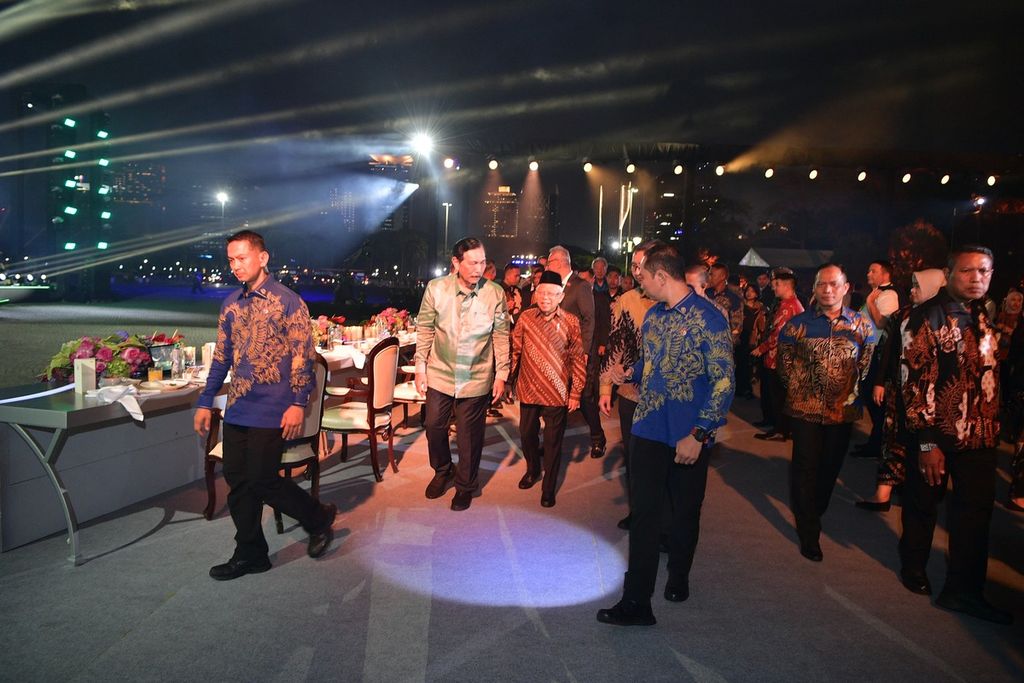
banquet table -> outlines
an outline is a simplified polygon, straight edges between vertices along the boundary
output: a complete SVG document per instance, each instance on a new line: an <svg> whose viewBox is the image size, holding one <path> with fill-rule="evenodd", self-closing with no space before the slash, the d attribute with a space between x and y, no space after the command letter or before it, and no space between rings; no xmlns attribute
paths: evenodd
<svg viewBox="0 0 1024 683"><path fill-rule="evenodd" d="M132 418L124 406L75 393L73 389L42 396L45 384L0 388L0 421L10 428L0 430L0 550L7 550L66 529L71 561L76 565L83 562L79 538L79 524L196 480L203 475L203 453L192 427L192 408L200 388L193 386L174 390L141 395L138 402L144 418L141 422Z"/></svg>

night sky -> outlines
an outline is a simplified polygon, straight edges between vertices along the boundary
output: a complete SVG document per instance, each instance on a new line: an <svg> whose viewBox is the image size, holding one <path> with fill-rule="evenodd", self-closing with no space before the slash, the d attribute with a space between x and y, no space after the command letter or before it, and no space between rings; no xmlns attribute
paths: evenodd
<svg viewBox="0 0 1024 683"><path fill-rule="evenodd" d="M364 159L368 150L402 152L409 133L426 126L439 139L439 153L479 159L501 151L548 150L566 160L587 148L624 159L631 144L667 142L756 149L768 142L796 148L995 155L1010 159L1022 151L1020 28L1024 14L1021 2L963 3L944 2L706 3L660 2L414 2L354 3L320 0L246 0L237 2L139 1L134 2L4 3L0 6L0 89L14 94L36 82L82 82L97 99L177 83L171 91L110 107L115 137L291 110L293 115L121 146L117 154L152 154L186 146L215 145L211 152L164 157L172 179L271 178L324 172ZM39 15L37 5L91 7L97 11L59 17ZM745 201L767 205L766 190L737 190ZM14 131L0 132L0 152L14 147ZM217 144L272 137L221 150Z"/></svg>

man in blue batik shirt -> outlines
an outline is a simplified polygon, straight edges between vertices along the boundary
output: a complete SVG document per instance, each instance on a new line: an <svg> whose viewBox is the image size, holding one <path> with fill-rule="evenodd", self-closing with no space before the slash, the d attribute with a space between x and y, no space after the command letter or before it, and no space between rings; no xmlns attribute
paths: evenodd
<svg viewBox="0 0 1024 683"><path fill-rule="evenodd" d="M236 549L228 562L211 567L210 577L223 581L269 570L268 546L261 527L264 503L299 521L309 535L307 553L314 558L322 556L333 539L332 524L338 510L334 504L321 505L289 478L278 475L285 441L300 437L308 399L315 386L310 318L306 305L297 294L274 280L267 271L269 257L262 236L246 229L227 238L228 267L243 286L228 296L221 308L216 346L205 389L199 399L194 420L195 431L204 437L210 430L213 401L230 370L232 374L223 426L223 473L229 486L228 505L236 530Z"/></svg>
<svg viewBox="0 0 1024 683"><path fill-rule="evenodd" d="M641 358L631 372L640 378L640 397L632 427L630 487L632 506L628 565L622 599L612 608L599 610L597 620L614 625L654 625L651 601L657 578L662 508L671 497L673 514L665 600L681 602L689 597L689 575L699 534L700 512L705 493L710 446L715 430L723 425L734 395L733 347L729 323L711 301L697 295L685 282L685 273L676 248L662 244L644 253L643 278L645 293L658 302L646 314L643 325Z"/></svg>

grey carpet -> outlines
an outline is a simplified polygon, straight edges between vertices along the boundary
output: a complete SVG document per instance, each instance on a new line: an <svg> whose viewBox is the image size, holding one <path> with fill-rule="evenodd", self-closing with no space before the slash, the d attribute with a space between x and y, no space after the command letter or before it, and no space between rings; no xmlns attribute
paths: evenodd
<svg viewBox="0 0 1024 683"><path fill-rule="evenodd" d="M1016 612L1017 624L1006 628L947 613L902 588L895 577L899 508L880 515L854 509L853 500L873 489L874 461L848 460L825 520L824 563L809 563L798 554L787 501L786 475L790 445L753 441L754 402L739 400L713 458L689 602L671 605L655 594L656 627L620 629L595 622L595 611L618 600L628 538L614 524L625 512L619 447L598 461L588 458L586 429L578 415L570 421L565 472L555 509L541 509L539 485L526 493L515 486L525 466L504 435L517 442L516 412L489 421L480 495L466 513L449 511L450 496L429 502L422 494L430 475L422 431L400 430L401 471L374 483L359 442L349 463L327 460L321 498L340 505L336 544L319 562L305 556L305 534L291 524L279 537L267 510L265 528L275 566L270 572L223 583L212 581L206 571L231 555L233 528L223 506L224 484L219 479L220 507L213 522L200 517L206 499L201 481L92 523L81 531L82 547L89 561L77 568L67 563L64 537L53 537L0 555L0 679L14 681L112 680L377 681L714 681L781 680L1018 681L1024 678L1024 517L995 507L988 591L991 601ZM939 529L929 570L934 584L941 585L945 534ZM999 498L1005 497L1008 450L1000 458ZM611 444L617 440L616 420L605 420Z"/></svg>

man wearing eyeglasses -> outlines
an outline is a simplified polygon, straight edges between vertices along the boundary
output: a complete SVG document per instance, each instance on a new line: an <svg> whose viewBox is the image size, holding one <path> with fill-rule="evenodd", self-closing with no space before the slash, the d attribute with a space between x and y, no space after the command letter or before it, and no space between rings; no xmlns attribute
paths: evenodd
<svg viewBox="0 0 1024 683"><path fill-rule="evenodd" d="M999 364L996 357L998 336L983 303L993 275L993 254L988 248L969 244L956 250L948 261L946 289L912 311L902 326L902 388L908 426L920 447L908 450L902 512L903 533L900 540L901 582L912 592L929 596L931 588L926 572L936 522L938 502L947 497L948 561L945 585L935 602L936 606L1000 624L1011 624L1012 615L989 604L983 595L988 557L988 539L995 492L996 449L999 438ZM952 496L946 497L948 479L952 479Z"/></svg>

